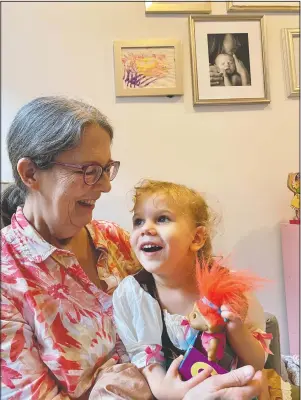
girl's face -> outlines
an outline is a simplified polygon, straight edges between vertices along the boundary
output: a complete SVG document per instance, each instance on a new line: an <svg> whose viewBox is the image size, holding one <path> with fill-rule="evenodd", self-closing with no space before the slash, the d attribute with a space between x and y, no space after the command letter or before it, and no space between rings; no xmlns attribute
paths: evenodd
<svg viewBox="0 0 301 400"><path fill-rule="evenodd" d="M193 268L195 260L195 251L193 245L197 229L194 224L191 217L184 215L181 208L165 194L161 194L151 195L145 194L140 196L134 208L133 223L133 230L131 236L131 244L136 255L143 267L149 272L157 275L166 276L173 274L178 271L179 273L185 268Z"/></svg>

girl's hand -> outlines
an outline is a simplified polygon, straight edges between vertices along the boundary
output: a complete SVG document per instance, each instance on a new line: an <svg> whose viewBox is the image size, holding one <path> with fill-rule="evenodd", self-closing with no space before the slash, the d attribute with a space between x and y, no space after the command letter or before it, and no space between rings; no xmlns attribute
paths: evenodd
<svg viewBox="0 0 301 400"><path fill-rule="evenodd" d="M230 331L234 330L239 329L244 325L242 319L237 315L232 312L227 305L222 305L221 308L221 316L222 318L227 320L226 327L227 331ZM245 315L248 313L244 312L244 316Z"/></svg>
<svg viewBox="0 0 301 400"><path fill-rule="evenodd" d="M170 366L163 380L161 381L159 393L155 393L156 398L159 400L182 400L188 391L196 386L201 383L211 375L212 369L211 367L202 371L187 381L183 381L179 373L178 369L182 360L183 360L183 356L180 356L173 361Z"/></svg>

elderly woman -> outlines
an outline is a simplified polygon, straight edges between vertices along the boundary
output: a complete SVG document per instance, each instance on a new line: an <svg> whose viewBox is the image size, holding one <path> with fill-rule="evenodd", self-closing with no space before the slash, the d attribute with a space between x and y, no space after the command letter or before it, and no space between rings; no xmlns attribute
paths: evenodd
<svg viewBox="0 0 301 400"><path fill-rule="evenodd" d="M15 181L3 194L1 201L2 221L6 227L1 231L2 239L1 261L2 299L1 305L2 331L2 399L89 399L91 388L99 386L99 398L134 399L149 399L153 396L140 372L132 364L120 364L127 359L122 346L116 335L112 319L111 294L122 278L137 271L140 267L133 255L129 243L128 234L114 223L92 220L92 213L96 202L102 194L111 191L111 182L116 176L120 163L111 158L111 144L113 137L113 130L106 117L93 107L79 101L56 97L45 97L35 99L20 109L11 125L7 139L8 151ZM253 379L254 370L248 371L243 369L227 376L209 378L187 394L187 398L212 399L216 398L229 399L235 393L241 398L250 399L259 392L258 376ZM123 379L118 385L118 375L130 369L130 387L128 393Z"/></svg>

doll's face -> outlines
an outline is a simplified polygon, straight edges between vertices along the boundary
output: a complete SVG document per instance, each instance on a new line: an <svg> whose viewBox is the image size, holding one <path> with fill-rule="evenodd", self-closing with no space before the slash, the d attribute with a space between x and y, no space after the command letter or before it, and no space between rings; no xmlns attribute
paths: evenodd
<svg viewBox="0 0 301 400"><path fill-rule="evenodd" d="M217 333L223 331L224 327L223 325L211 325L209 321L206 320L200 312L196 304L195 303L192 311L188 316L187 318L189 322L191 327L197 330L204 332L213 333Z"/></svg>
<svg viewBox="0 0 301 400"><path fill-rule="evenodd" d="M196 304L195 303L192 311L187 317L189 321L191 327L197 330L202 331L208 331L209 327L209 326L207 323L207 322L200 312Z"/></svg>

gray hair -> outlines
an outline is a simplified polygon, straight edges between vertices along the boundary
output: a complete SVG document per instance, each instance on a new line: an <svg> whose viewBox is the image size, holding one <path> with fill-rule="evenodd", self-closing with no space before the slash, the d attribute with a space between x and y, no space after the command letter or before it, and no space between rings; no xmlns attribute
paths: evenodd
<svg viewBox="0 0 301 400"><path fill-rule="evenodd" d="M112 141L113 138L113 129L106 117L99 110L92 106L77 100L54 96L36 98L21 108L17 113L10 127L7 137L7 147L9 157L12 167L15 183L7 188L3 193L1 197L1 211L2 225L6 226L10 224L11 217L19 205L23 205L27 194L27 189L20 177L17 170L17 164L20 159L24 157L30 158L36 165L39 169L47 169L51 167L51 162L61 153L77 146L80 142L81 136L86 126L92 124L97 124L108 132Z"/></svg>

